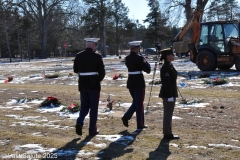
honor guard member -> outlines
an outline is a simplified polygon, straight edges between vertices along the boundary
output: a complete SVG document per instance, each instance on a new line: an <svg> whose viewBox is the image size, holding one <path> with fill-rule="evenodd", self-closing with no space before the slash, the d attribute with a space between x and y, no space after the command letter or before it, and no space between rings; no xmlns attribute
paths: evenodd
<svg viewBox="0 0 240 160"><path fill-rule="evenodd" d="M99 133L99 130L97 130L98 105L99 103L100 93L101 87L100 82L104 79L105 75L105 71L104 64L102 58L103 57L99 54L95 53L97 44L98 39L100 38L85 38L86 42L86 50L76 55L73 68L74 72L78 74L79 76L78 84L78 88L80 92L80 96L81 106L80 112L76 122L76 134L81 135L82 135L82 128L84 124L84 120L86 115L90 112L89 133L90 136L93 136Z"/></svg>
<svg viewBox="0 0 240 160"><path fill-rule="evenodd" d="M128 73L127 88L128 88L133 100L131 105L127 112L123 115L122 120L124 126L128 127L128 120L130 120L135 111L136 112L137 128L138 129L143 129L148 127L144 124L144 105L143 105L145 94L145 82L144 77L142 71L149 73L150 73L151 69L150 65L149 64L145 59L144 57L140 55L140 43L143 41L132 41L134 42L129 42L130 48L130 54L126 57L125 64L126 65L128 69Z"/></svg>
<svg viewBox="0 0 240 160"><path fill-rule="evenodd" d="M164 112L163 113L163 132L164 138L169 139L178 139L180 138L176 135L173 135L172 130L172 118L176 100L176 97L178 97L177 86L177 72L172 63L170 62L174 61L174 55L170 47L169 49L167 49L161 50L161 56L160 61L164 60L164 63L161 69L160 74L162 85L160 91L159 97L161 97L163 101Z"/></svg>

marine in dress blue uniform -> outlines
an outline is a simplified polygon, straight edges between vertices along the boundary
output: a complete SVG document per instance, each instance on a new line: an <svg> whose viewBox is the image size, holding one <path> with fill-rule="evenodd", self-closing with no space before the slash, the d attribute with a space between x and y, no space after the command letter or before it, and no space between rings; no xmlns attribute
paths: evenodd
<svg viewBox="0 0 240 160"><path fill-rule="evenodd" d="M86 50L76 55L74 62L73 68L74 72L78 74L79 76L78 85L78 89L80 93L81 105L79 116L77 119L76 124L76 132L78 135L82 135L82 129L86 115L89 113L90 118L89 122L89 135L95 135L99 133L99 130L97 130L97 125L98 109L100 94L101 86L100 82L104 79L105 75L105 69L101 54L99 54L95 53L97 42L100 38L85 38L86 42Z"/></svg>
<svg viewBox="0 0 240 160"><path fill-rule="evenodd" d="M162 84L159 95L159 97L161 97L163 101L164 112L163 113L163 130L164 138L171 139L176 139L180 138L176 135L173 135L172 130L172 118L176 100L176 97L178 97L177 86L177 72L172 63L170 62L174 60L174 56L171 49L166 49L161 51L161 56L160 60L164 60L164 63L161 69L160 75Z"/></svg>
<svg viewBox="0 0 240 160"><path fill-rule="evenodd" d="M145 94L145 82L144 77L142 71L147 72L145 73L150 73L151 69L150 65L149 64L145 59L144 57L139 54L140 48L140 43L143 41L132 41L134 42L129 42L129 44L131 48L130 54L126 57L125 64L127 66L128 70L127 89L128 87L131 96L133 100L131 105L125 114L123 115L122 120L124 126L128 127L128 120L130 120L135 111L136 113L137 129L142 129L147 127L144 123L144 105L143 105Z"/></svg>

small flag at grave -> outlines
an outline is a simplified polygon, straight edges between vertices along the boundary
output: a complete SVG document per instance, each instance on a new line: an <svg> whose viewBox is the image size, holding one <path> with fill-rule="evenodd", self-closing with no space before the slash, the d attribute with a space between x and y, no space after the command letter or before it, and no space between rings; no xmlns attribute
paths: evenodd
<svg viewBox="0 0 240 160"><path fill-rule="evenodd" d="M183 87L185 86L185 83L181 83L180 86Z"/></svg>

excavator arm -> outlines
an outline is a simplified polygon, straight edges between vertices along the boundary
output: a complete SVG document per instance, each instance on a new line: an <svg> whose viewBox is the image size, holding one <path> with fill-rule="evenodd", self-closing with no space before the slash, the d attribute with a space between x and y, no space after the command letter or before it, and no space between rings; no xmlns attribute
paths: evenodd
<svg viewBox="0 0 240 160"><path fill-rule="evenodd" d="M203 13L203 11L201 10L195 10L192 15L191 17L184 26L181 30L175 37L172 41L174 42L178 41L182 41L183 39L192 28L192 42L196 41L197 36L199 35L200 29L200 20Z"/></svg>
<svg viewBox="0 0 240 160"><path fill-rule="evenodd" d="M174 49L176 53L187 52L189 51L188 47L188 43L190 42L196 44L197 44L199 40L200 30L200 23L201 17L203 13L203 11L201 10L195 10L192 15L191 17L184 26L181 30L175 37L172 41L173 43L173 49Z"/></svg>

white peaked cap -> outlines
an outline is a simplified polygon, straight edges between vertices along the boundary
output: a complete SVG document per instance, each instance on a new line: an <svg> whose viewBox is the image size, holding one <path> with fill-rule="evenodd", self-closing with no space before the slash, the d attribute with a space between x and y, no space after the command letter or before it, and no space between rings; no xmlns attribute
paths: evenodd
<svg viewBox="0 0 240 160"><path fill-rule="evenodd" d="M100 38L87 38L83 39L87 41L85 42L92 42L97 43L98 40L100 40Z"/></svg>
<svg viewBox="0 0 240 160"><path fill-rule="evenodd" d="M133 46L141 46L139 45L143 42L141 41L133 41L128 43L130 44L128 45Z"/></svg>

